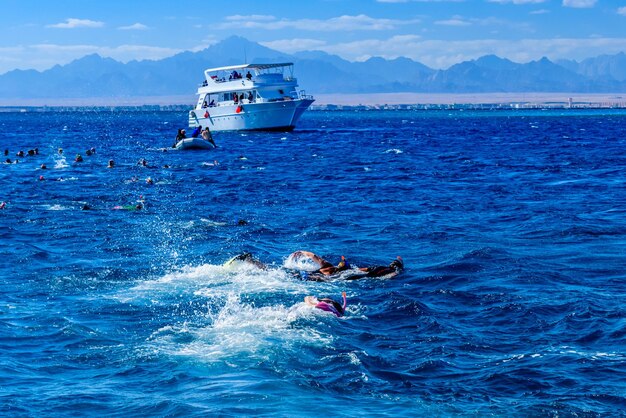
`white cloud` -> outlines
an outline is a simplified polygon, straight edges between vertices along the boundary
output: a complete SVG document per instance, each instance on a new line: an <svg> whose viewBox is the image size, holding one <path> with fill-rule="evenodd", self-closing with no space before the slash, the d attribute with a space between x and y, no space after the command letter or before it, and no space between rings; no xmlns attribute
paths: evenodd
<svg viewBox="0 0 626 418"><path fill-rule="evenodd" d="M226 20L235 21L271 21L276 20L276 17L271 15L231 15L233 16L228 16L227 15Z"/></svg>
<svg viewBox="0 0 626 418"><path fill-rule="evenodd" d="M622 7L621 7L617 9L617 13L621 15L626 16L626 6Z"/></svg>
<svg viewBox="0 0 626 418"><path fill-rule="evenodd" d="M45 26L48 28L60 28L64 29L83 28L99 28L104 26L103 22L84 19L68 18L65 22L61 23L53 24Z"/></svg>
<svg viewBox="0 0 626 418"><path fill-rule="evenodd" d="M117 28L117 29L122 30L144 30L148 29L148 26L145 25L140 23L134 23L134 24L127 26L122 26Z"/></svg>
<svg viewBox="0 0 626 418"><path fill-rule="evenodd" d="M324 31L328 32L335 31L358 30L392 30L404 25L418 24L420 21L416 19L401 20L373 18L363 14L353 16L349 15L345 15L324 20L312 19L298 19L294 20L286 19L277 19L271 16L262 16L263 19L255 19L258 15L243 16L239 15L226 17L227 21L217 26L217 29L255 29L276 30L288 28L295 29L301 31Z"/></svg>
<svg viewBox="0 0 626 418"><path fill-rule="evenodd" d="M438 25L453 26L467 26L471 25L471 23L459 17L454 17L450 19L435 21L434 23Z"/></svg>
<svg viewBox="0 0 626 418"><path fill-rule="evenodd" d="M260 42L260 44L269 48L277 50L283 52L290 53L311 50L316 50L328 44L323 40L295 38L297 39L291 39L279 40L264 42Z"/></svg>
<svg viewBox="0 0 626 418"><path fill-rule="evenodd" d="M563 3L562 3L564 7L581 8L590 8L594 7L597 1L598 0L563 0Z"/></svg>

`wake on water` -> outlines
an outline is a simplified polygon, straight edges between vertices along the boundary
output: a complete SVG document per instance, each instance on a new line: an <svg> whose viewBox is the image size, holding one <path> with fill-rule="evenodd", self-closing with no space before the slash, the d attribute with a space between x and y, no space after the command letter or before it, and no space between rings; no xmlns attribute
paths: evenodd
<svg viewBox="0 0 626 418"><path fill-rule="evenodd" d="M304 296L308 295L310 290L305 282L299 281L283 268L273 267L262 269L245 262L231 262L223 265L206 264L198 266L188 266L154 279L140 282L128 290L113 296L122 303L170 306L192 298L201 298L205 300L203 310L194 309L194 313L177 319L174 323L161 327L150 335L146 342L151 351L162 355L187 357L210 364L227 362L233 364L240 362L243 357L247 363L252 357L260 361L273 356L277 359L290 350L295 357L302 346L314 347L327 346L333 342L333 335L319 329L319 321L337 321L334 315L315 309L304 302ZM286 262L284 268L304 267L303 263Z"/></svg>

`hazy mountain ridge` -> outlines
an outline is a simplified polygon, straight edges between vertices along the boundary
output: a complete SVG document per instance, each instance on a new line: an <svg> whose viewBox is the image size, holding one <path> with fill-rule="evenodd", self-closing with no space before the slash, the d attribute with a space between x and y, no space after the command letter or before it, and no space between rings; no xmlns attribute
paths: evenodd
<svg viewBox="0 0 626 418"><path fill-rule="evenodd" d="M46 71L16 70L0 75L0 96L6 98L66 98L189 95L192 102L198 85L202 82L204 68L241 64L245 62L294 62L300 86L309 93L382 93L405 92L456 93L533 92L613 92L626 91L626 54L603 55L578 62L570 60L553 62L546 58L522 64L491 55L456 64L445 70L434 70L421 63L402 57L391 60L375 57L363 62L353 62L319 51L309 51L289 55L239 37L232 37L199 52L185 52L160 60L131 61L126 64L94 54L83 57L63 66L58 65Z"/></svg>

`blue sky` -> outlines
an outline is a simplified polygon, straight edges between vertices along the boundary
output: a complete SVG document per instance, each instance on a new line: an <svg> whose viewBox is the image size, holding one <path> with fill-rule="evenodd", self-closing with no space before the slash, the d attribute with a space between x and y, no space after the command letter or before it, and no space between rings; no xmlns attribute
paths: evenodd
<svg viewBox="0 0 626 418"><path fill-rule="evenodd" d="M188 2L169 0L56 0L52 1L16 0L0 0L0 74L16 68L42 70L94 53L126 62L135 59L160 59L180 52L201 50L231 35L237 35L287 53L308 50L321 50L354 61L376 56L391 58L405 56L435 68L446 68L455 63L492 53L521 63L547 56L551 59L569 58L579 60L593 56L626 51L626 0L247 0Z"/></svg>

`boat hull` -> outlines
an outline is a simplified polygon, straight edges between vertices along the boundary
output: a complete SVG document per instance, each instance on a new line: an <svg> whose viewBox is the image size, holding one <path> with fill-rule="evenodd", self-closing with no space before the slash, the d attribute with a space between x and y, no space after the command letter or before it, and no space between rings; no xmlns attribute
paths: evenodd
<svg viewBox="0 0 626 418"><path fill-rule="evenodd" d="M174 147L178 150L198 150L211 149L215 147L209 142L201 138L186 138L177 142Z"/></svg>
<svg viewBox="0 0 626 418"><path fill-rule="evenodd" d="M234 105L209 107L204 109L197 109L189 112L189 125L192 129L198 126L207 127L212 131L266 130L279 131L292 131L301 116L314 100L310 99L297 99L281 101L258 103L249 103L238 106Z"/></svg>

